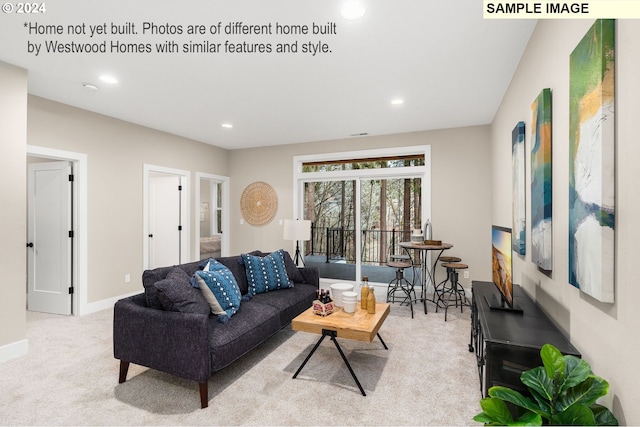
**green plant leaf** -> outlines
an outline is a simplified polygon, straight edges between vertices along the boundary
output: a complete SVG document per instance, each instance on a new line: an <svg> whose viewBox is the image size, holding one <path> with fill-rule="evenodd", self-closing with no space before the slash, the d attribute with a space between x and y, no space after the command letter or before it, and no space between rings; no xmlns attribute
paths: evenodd
<svg viewBox="0 0 640 427"><path fill-rule="evenodd" d="M575 405L560 413L554 415L550 420L550 424L557 425L574 425L591 426L596 425L596 423L594 415L590 408L582 405Z"/></svg>
<svg viewBox="0 0 640 427"><path fill-rule="evenodd" d="M530 411L527 411L519 417L512 425L523 426L538 426L542 425L542 418L540 415Z"/></svg>
<svg viewBox="0 0 640 427"><path fill-rule="evenodd" d="M567 390L564 394L560 395L556 401L556 411L563 411L572 406L577 405L582 405L587 407L593 404L599 398L607 394L608 392L609 386L608 382L594 375L590 375L585 381Z"/></svg>
<svg viewBox="0 0 640 427"><path fill-rule="evenodd" d="M585 360L570 355L564 356L565 364L564 380L561 383L559 387L558 394L563 394L566 390L579 384L584 381L592 374L590 365Z"/></svg>
<svg viewBox="0 0 640 427"><path fill-rule="evenodd" d="M506 405L505 402L500 399L492 397L489 397L481 399L480 404L484 412L473 417L476 421L491 425L508 425L514 421L511 414Z"/></svg>
<svg viewBox="0 0 640 427"><path fill-rule="evenodd" d="M553 412L552 402L547 399L546 395L544 396L541 395L533 389L529 388L529 391L532 396L534 401L536 402L539 407L539 413L544 417L548 419Z"/></svg>
<svg viewBox="0 0 640 427"><path fill-rule="evenodd" d="M615 426L619 425L618 421L615 417L610 410L603 406L598 404L593 404L591 408L595 418L596 425L600 425Z"/></svg>
<svg viewBox="0 0 640 427"><path fill-rule="evenodd" d="M492 425L493 419L485 414L486 413L482 412L474 416L473 420L480 423L487 425Z"/></svg>
<svg viewBox="0 0 640 427"><path fill-rule="evenodd" d="M528 426L537 426L542 425L542 418L540 415L530 411L526 411L519 416L517 420L514 420L507 406L503 400L495 397L489 397L481 400L480 404L484 412L478 414L474 417L474 421L488 425L492 425Z"/></svg>
<svg viewBox="0 0 640 427"><path fill-rule="evenodd" d="M553 402L555 393L555 388L553 378L548 376L545 368L540 366L527 371L526 371L521 374L521 382L525 385L533 392L537 393L540 397L535 399L539 401Z"/></svg>
<svg viewBox="0 0 640 427"><path fill-rule="evenodd" d="M494 386L489 389L488 393L492 398L496 398L513 404L526 410L533 412L537 414L541 414L540 408L534 401L529 398L524 396L519 392L506 387L500 386Z"/></svg>
<svg viewBox="0 0 640 427"><path fill-rule="evenodd" d="M544 344L540 352L541 358L548 377L552 379L560 376L561 378L564 376L565 368L565 361L563 356L561 352L554 346L550 344Z"/></svg>

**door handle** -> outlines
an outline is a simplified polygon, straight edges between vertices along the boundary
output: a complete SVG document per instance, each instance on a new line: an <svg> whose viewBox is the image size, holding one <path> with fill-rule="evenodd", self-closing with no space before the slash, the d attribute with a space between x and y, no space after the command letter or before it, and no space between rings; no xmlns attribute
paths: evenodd
<svg viewBox="0 0 640 427"><path fill-rule="evenodd" d="M148 236L149 238L153 238L153 234L149 234Z"/></svg>
<svg viewBox="0 0 640 427"><path fill-rule="evenodd" d="M35 245L31 242L30 242L26 244L26 248L27 247L33 248L34 246Z"/></svg>

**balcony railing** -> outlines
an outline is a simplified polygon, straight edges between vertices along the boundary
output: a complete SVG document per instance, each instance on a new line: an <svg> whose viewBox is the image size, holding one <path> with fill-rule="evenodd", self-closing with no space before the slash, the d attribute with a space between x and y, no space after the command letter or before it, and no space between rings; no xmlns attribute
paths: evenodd
<svg viewBox="0 0 640 427"><path fill-rule="evenodd" d="M355 263L356 259L355 242L355 230L342 227L337 228L317 227L312 223L311 241L306 243L306 253L314 255L324 255L327 263L338 260L342 260L348 263ZM398 243L410 240L410 231L394 229L390 230L371 229L361 231L362 262L377 265L386 264L388 255L392 253L398 254L403 252Z"/></svg>

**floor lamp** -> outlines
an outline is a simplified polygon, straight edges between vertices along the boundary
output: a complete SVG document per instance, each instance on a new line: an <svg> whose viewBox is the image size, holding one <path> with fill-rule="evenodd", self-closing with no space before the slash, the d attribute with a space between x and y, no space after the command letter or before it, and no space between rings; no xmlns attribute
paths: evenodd
<svg viewBox="0 0 640 427"><path fill-rule="evenodd" d="M311 238L311 220L294 220L284 219L284 234L283 238L286 240L292 240L296 241L296 253L295 251L294 261L297 267L300 259L305 266L303 257L300 251L299 241L309 241Z"/></svg>

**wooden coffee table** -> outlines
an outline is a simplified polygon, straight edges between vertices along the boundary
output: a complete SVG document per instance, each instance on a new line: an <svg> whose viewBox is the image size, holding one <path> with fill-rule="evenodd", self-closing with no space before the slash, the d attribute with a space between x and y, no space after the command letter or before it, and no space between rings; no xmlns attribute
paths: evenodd
<svg viewBox="0 0 640 427"><path fill-rule="evenodd" d="M336 339L337 337L367 342L372 342L377 335L385 349L388 349L378 332L380 328L390 311L390 303L376 303L376 314L369 314L357 305L355 313L347 313L340 309L325 317L314 314L312 307L292 320L292 330L320 334L321 336L311 351L293 376L295 379L327 335L333 341L341 356L363 396L367 396L365 392Z"/></svg>

